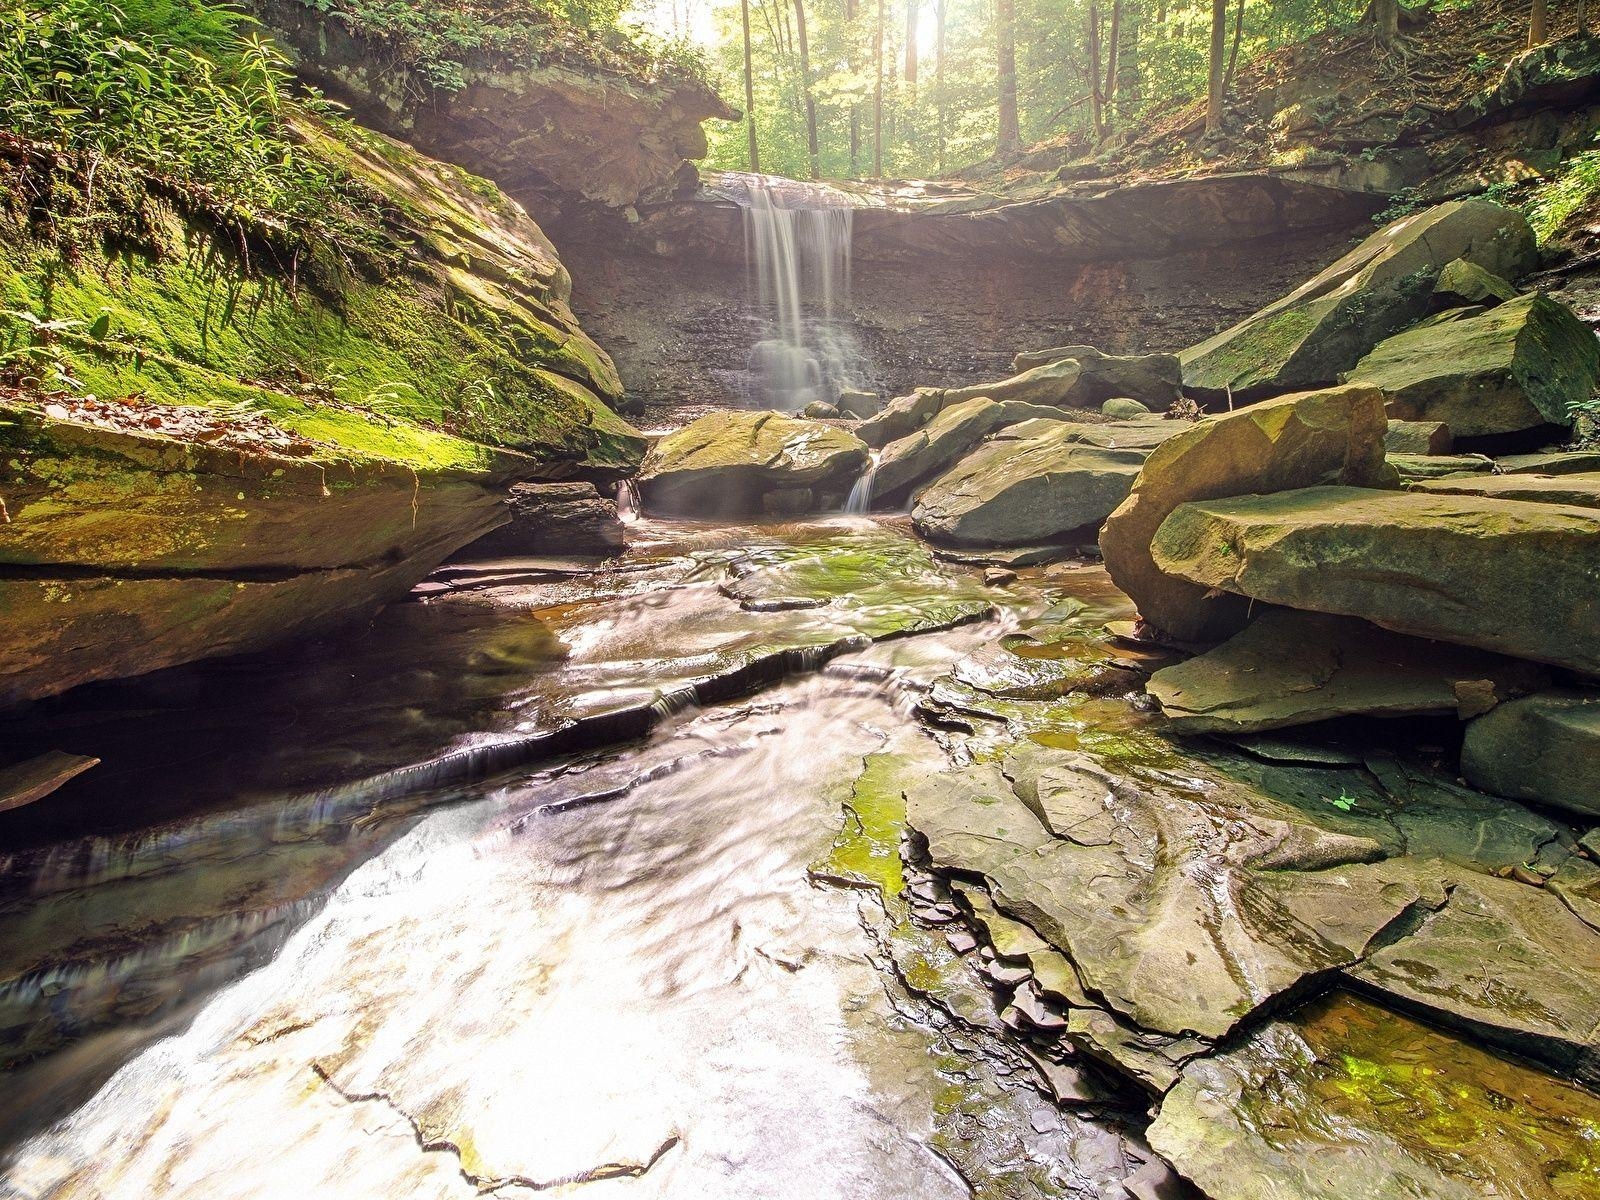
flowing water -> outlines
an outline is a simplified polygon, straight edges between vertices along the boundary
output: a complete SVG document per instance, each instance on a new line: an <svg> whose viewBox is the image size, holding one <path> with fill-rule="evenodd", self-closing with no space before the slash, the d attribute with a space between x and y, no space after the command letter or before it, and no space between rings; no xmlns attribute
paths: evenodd
<svg viewBox="0 0 1600 1200"><path fill-rule="evenodd" d="M729 172L719 176L719 188L743 208L747 262L754 266L756 308L765 315L766 332L749 353L746 399L754 406L797 412L814 400L834 402L842 389L856 385L865 368L849 317L853 209L846 195L823 185L754 174Z"/></svg>
<svg viewBox="0 0 1600 1200"><path fill-rule="evenodd" d="M1072 1196L1117 1198L1140 1153L1112 1118L1076 1118L1047 1099L1015 1053L904 987L884 952L885 897L812 877L841 826L841 803L869 754L929 751L906 706L947 664L994 637L993 621L868 646L952 586L965 611L969 586L887 558L883 531L866 521L728 531L638 522L631 556L610 568L494 563L444 571L459 590L443 600L394 606L369 629L293 656L210 665L95 691L11 721L0 741L123 729L97 789L8 815L7 891L0 899L0 1039L10 1063L0 1195L34 1197L472 1196L577 1188L594 1195L820 1197ZM833 562L860 603L770 611L729 598L768 567L791 592L815 574ZM857 583L865 571L888 574L898 602Z"/></svg>

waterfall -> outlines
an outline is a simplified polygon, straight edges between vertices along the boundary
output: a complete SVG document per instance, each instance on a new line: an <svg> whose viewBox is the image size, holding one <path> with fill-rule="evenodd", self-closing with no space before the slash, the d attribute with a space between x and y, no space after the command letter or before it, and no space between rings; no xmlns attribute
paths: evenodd
<svg viewBox="0 0 1600 1200"><path fill-rule="evenodd" d="M619 521L624 524L633 524L639 519L639 506L636 488L631 480L623 480L617 485L616 500L616 512Z"/></svg>
<svg viewBox="0 0 1600 1200"><path fill-rule="evenodd" d="M719 187L743 209L746 258L754 267L756 304L766 327L749 354L745 391L751 405L797 412L815 399L833 403L842 388L854 386L861 374L861 356L847 315L851 278L852 205L849 195L824 185L753 174L728 172L719 177Z"/></svg>
<svg viewBox="0 0 1600 1200"><path fill-rule="evenodd" d="M870 461L865 471L856 481L847 499L845 511L850 514L865 514L870 511L875 474L879 463L880 452L875 450L870 452Z"/></svg>

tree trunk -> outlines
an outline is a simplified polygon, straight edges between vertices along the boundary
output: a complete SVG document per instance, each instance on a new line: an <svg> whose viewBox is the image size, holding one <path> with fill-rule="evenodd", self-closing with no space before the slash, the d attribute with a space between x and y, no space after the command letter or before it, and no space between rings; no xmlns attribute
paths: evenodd
<svg viewBox="0 0 1600 1200"><path fill-rule="evenodd" d="M1123 4L1122 0L1112 0L1112 6L1106 50L1106 60L1105 85L1103 95L1104 107L1114 106L1118 93L1122 37Z"/></svg>
<svg viewBox="0 0 1600 1200"><path fill-rule="evenodd" d="M1142 21L1141 6L1138 0L1126 0L1122 23L1120 64L1117 79L1118 100L1117 111L1119 115L1136 115L1142 101L1142 77L1140 61L1140 40Z"/></svg>
<svg viewBox="0 0 1600 1200"><path fill-rule="evenodd" d="M744 83L748 145L749 169L756 174L760 172L753 94L753 69L750 24L749 0L741 0L741 9L743 33Z"/></svg>
<svg viewBox="0 0 1600 1200"><path fill-rule="evenodd" d="M1103 104L1100 41L1099 34L1100 18L1098 5L1091 0L1086 14L1090 113L1094 136L1097 142L1104 136Z"/></svg>
<svg viewBox="0 0 1600 1200"><path fill-rule="evenodd" d="M904 60L904 79L911 95L914 100L919 80L919 55L917 41L917 27L918 7L917 0L907 0L906 38Z"/></svg>
<svg viewBox="0 0 1600 1200"><path fill-rule="evenodd" d="M1370 11L1375 37L1380 46L1390 47L1396 44L1399 34L1399 0L1373 0Z"/></svg>
<svg viewBox="0 0 1600 1200"><path fill-rule="evenodd" d="M804 0L794 0L795 22L807 140L809 174L812 179L820 178L820 154L815 102L812 85L808 40Z"/></svg>
<svg viewBox="0 0 1600 1200"><path fill-rule="evenodd" d="M1205 129L1208 136L1220 133L1223 111L1225 68L1224 60L1227 44L1227 0L1212 0L1211 28L1206 118Z"/></svg>
<svg viewBox="0 0 1600 1200"><path fill-rule="evenodd" d="M1588 32L1587 19L1587 0L1578 0L1576 16L1576 28L1579 36L1586 36Z"/></svg>
<svg viewBox="0 0 1600 1200"><path fill-rule="evenodd" d="M946 54L945 37L947 0L936 0L935 73L934 85L937 117L937 160L938 170L942 174L945 168L946 136L945 60Z"/></svg>
<svg viewBox="0 0 1600 1200"><path fill-rule="evenodd" d="M849 115L849 172L852 178L859 174L860 139L860 103L851 103ZM858 13L857 0L845 0L846 44L851 52L847 56L847 66L853 68L855 63L853 51L857 44L854 35L854 28Z"/></svg>
<svg viewBox="0 0 1600 1200"><path fill-rule="evenodd" d="M1530 20L1528 44L1530 48L1544 44L1548 39L1548 25L1547 0L1533 0Z"/></svg>
<svg viewBox="0 0 1600 1200"><path fill-rule="evenodd" d="M1231 88L1234 81L1240 49L1244 19L1245 0L1238 0L1235 13L1235 18L1231 49L1223 85L1224 92Z"/></svg>
<svg viewBox="0 0 1600 1200"><path fill-rule="evenodd" d="M876 80L874 96L874 137L873 170L874 178L881 178L883 174L883 99L885 76L884 51L885 35L885 0L878 0L874 44L874 55L876 66Z"/></svg>
<svg viewBox="0 0 1600 1200"><path fill-rule="evenodd" d="M1003 156L1016 152L1021 146L1020 126L1018 113L1015 50L1015 0L996 0L996 23L998 86L998 137L997 154Z"/></svg>

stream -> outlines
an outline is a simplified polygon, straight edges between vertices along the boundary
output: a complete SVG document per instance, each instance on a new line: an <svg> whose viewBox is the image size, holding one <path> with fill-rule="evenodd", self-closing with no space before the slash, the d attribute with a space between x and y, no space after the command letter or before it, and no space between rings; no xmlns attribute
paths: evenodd
<svg viewBox="0 0 1600 1200"><path fill-rule="evenodd" d="M841 807L869 755L938 753L909 710L934 679L1041 600L1033 590L986 594L967 569L937 567L909 538L859 518L744 529L641 522L628 557L608 567L529 562L446 567L446 592L386 610L369 627L327 644L101 687L9 720L0 739L93 737L106 763L69 804L7 814L0 1034L12 1082L2 1106L5 1196L444 1196L565 1191L672 1196L1126 1196L1121 1183L1150 1156L1124 1112L1060 1109L1014 1047L904 980L905 952L961 969L941 933L909 924L895 899L827 868L849 834ZM985 997L970 971L942 991Z"/></svg>

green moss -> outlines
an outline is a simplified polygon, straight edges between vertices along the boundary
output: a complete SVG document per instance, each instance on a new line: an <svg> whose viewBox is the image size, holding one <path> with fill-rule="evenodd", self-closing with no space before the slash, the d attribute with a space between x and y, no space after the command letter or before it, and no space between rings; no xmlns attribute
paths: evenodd
<svg viewBox="0 0 1600 1200"><path fill-rule="evenodd" d="M900 838L905 826L906 806L900 778L910 760L898 755L880 754L867 757L864 770L844 806L845 820L828 856L813 868L816 874L876 888L887 898L897 897L905 885L900 851Z"/></svg>
<svg viewBox="0 0 1600 1200"><path fill-rule="evenodd" d="M1208 352L1205 344L1197 348L1193 358L1184 359L1186 383L1196 387L1245 389L1270 379L1292 356L1314 329L1327 306L1325 302L1291 307L1265 318L1253 319L1247 327L1234 335L1218 335L1227 339Z"/></svg>

